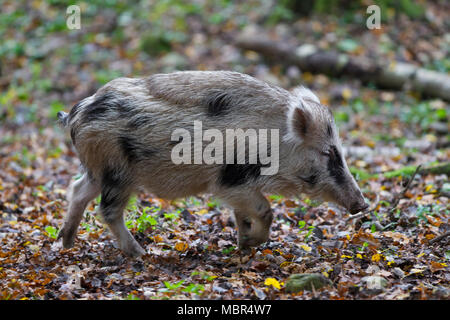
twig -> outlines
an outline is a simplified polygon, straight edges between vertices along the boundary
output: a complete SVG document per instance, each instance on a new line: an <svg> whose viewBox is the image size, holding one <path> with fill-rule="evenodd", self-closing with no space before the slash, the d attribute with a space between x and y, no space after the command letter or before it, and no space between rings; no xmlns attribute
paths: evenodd
<svg viewBox="0 0 450 320"><path fill-rule="evenodd" d="M350 218L347 218L346 222L348 222L348 221L361 218L370 213L373 210L368 210L370 211L364 211L349 217Z"/></svg>
<svg viewBox="0 0 450 320"><path fill-rule="evenodd" d="M394 201L392 207L389 212L389 216L390 216L392 221L392 216L401 198L405 195L406 191L410 188L411 184L415 177L418 172L419 172L422 165L418 165L410 179L407 184L404 188L401 193L397 194L394 198ZM373 219L373 213L375 210L377 206L378 202L378 193L377 195L377 199L375 202L375 206L372 208L368 210L359 213L348 218L346 221L347 222L354 220L356 221L370 213ZM385 227L378 223L378 225L376 225L377 229L380 229L380 227L382 231Z"/></svg>
<svg viewBox="0 0 450 320"><path fill-rule="evenodd" d="M449 236L450 235L450 231L447 232L430 240L429 243L432 244L441 240Z"/></svg>
<svg viewBox="0 0 450 320"><path fill-rule="evenodd" d="M392 208L390 209L388 214L392 221L393 214L401 198L403 198L406 193L410 187L412 182L417 174L419 172L422 165L420 165L422 164L418 165L415 171L404 188L401 193L397 194L394 198L394 201L392 205Z"/></svg>

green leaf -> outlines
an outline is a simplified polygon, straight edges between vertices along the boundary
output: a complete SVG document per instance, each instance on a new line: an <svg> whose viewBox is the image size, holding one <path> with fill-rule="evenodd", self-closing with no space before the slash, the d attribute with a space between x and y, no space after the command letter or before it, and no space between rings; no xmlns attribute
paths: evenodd
<svg viewBox="0 0 450 320"><path fill-rule="evenodd" d="M166 281L164 281L164 283L167 289L172 290L176 289L181 286L184 282L186 280L182 280L176 283L172 284L170 282Z"/></svg>
<svg viewBox="0 0 450 320"><path fill-rule="evenodd" d="M204 286L201 284L189 284L187 287L182 289L183 292L189 292L198 294L199 293L203 291L204 291Z"/></svg>
<svg viewBox="0 0 450 320"><path fill-rule="evenodd" d="M235 250L236 247L232 246L230 246L230 247L222 249L222 253L225 255L228 255Z"/></svg>
<svg viewBox="0 0 450 320"><path fill-rule="evenodd" d="M53 239L56 239L58 234L58 229L52 226L47 226L45 229L46 232L49 237Z"/></svg>

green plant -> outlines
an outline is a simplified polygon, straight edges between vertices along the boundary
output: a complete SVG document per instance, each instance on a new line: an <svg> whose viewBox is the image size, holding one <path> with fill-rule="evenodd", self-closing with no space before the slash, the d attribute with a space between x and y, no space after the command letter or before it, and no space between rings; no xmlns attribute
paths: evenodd
<svg viewBox="0 0 450 320"><path fill-rule="evenodd" d="M236 249L236 247L234 246L229 246L231 247L224 248L223 247L222 252L224 255L228 255Z"/></svg>
<svg viewBox="0 0 450 320"><path fill-rule="evenodd" d="M164 213L164 218L172 222L173 222L177 219L178 219L180 215L181 209L179 209L174 212L168 213Z"/></svg>
<svg viewBox="0 0 450 320"><path fill-rule="evenodd" d="M142 214L136 219L136 225L137 229L139 232L143 232L146 230L151 227L152 229L158 224L158 220L149 213L147 212L152 210L148 207L145 207Z"/></svg>
<svg viewBox="0 0 450 320"><path fill-rule="evenodd" d="M52 226L47 226L45 229L45 230L47 234L47 236L48 236L53 239L57 239L58 233L58 229Z"/></svg>
<svg viewBox="0 0 450 320"><path fill-rule="evenodd" d="M181 290L184 292L187 292L192 293L199 294L204 291L204 285L200 284L192 284L192 283L190 284Z"/></svg>
<svg viewBox="0 0 450 320"><path fill-rule="evenodd" d="M305 229L306 223L306 222L302 220L298 221L298 226L300 230L299 233L305 233L306 231L305 238L304 237L306 243L307 242L309 241L312 234L315 228L315 226L309 226L306 228Z"/></svg>
<svg viewBox="0 0 450 320"><path fill-rule="evenodd" d="M359 250L360 252L364 252L369 245L369 244L368 242L364 242Z"/></svg>
<svg viewBox="0 0 450 320"><path fill-rule="evenodd" d="M180 281L175 283L171 283L167 281L164 281L164 284L166 288L160 289L158 290L161 292L166 292L171 290L175 290L182 286L185 280L180 280Z"/></svg>
<svg viewBox="0 0 450 320"><path fill-rule="evenodd" d="M204 291L204 286L201 284L195 284L191 283L186 286L183 286L185 280L181 280L181 281L175 283L171 283L167 281L164 281L165 288L164 288L157 290L160 292L171 292L169 291L180 292L178 291L185 292L199 294Z"/></svg>
<svg viewBox="0 0 450 320"><path fill-rule="evenodd" d="M307 198L305 198L304 201L306 204L312 207L316 207L320 205L321 203L318 201L313 199Z"/></svg>
<svg viewBox="0 0 450 320"><path fill-rule="evenodd" d="M375 223L372 223L371 226L371 233L377 232L376 231L376 227Z"/></svg>
<svg viewBox="0 0 450 320"><path fill-rule="evenodd" d="M273 201L280 201L284 199L284 196L280 195L269 195L269 199Z"/></svg>
<svg viewBox="0 0 450 320"><path fill-rule="evenodd" d="M312 234L315 228L314 226L310 226L306 229L308 230L305 236L305 242L308 242L309 241Z"/></svg>
<svg viewBox="0 0 450 320"><path fill-rule="evenodd" d="M140 300L140 298L136 296L135 295L130 293L126 298L126 300Z"/></svg>
<svg viewBox="0 0 450 320"><path fill-rule="evenodd" d="M80 226L85 230L86 230L87 233L91 233L95 228L96 230L96 226L92 224L85 222L81 222Z"/></svg>
<svg viewBox="0 0 450 320"><path fill-rule="evenodd" d="M213 209L219 206L219 204L220 204L218 200L212 199L207 202L207 206L212 209Z"/></svg>

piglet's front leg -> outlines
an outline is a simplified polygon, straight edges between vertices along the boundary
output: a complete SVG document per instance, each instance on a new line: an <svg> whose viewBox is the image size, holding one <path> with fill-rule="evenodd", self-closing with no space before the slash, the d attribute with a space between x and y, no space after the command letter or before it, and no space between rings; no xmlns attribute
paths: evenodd
<svg viewBox="0 0 450 320"><path fill-rule="evenodd" d="M270 227L272 222L273 216L272 210L269 203L262 193L258 191L251 192L250 195L247 191L241 193L235 192L233 197L228 197L227 202L234 207L234 213L238 229L238 244L240 249L245 250L251 247L257 246L269 240Z"/></svg>

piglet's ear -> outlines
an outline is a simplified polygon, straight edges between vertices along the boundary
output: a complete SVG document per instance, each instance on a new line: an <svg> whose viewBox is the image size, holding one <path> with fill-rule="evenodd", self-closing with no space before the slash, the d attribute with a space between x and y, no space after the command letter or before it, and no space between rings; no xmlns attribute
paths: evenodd
<svg viewBox="0 0 450 320"><path fill-rule="evenodd" d="M289 138L299 141L306 140L312 128L313 122L313 118L309 110L302 105L289 110L288 117L288 128Z"/></svg>

